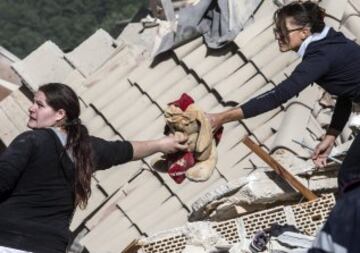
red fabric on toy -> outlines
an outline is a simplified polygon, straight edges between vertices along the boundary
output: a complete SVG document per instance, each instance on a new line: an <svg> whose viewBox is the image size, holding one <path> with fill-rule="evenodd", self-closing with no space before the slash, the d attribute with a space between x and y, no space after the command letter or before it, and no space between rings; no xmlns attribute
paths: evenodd
<svg viewBox="0 0 360 253"><path fill-rule="evenodd" d="M185 172L195 164L195 161L194 156L192 152L187 152L185 153L181 153L181 155L177 159L172 162L168 172L168 173L172 179L173 178L176 183L180 184L185 178Z"/></svg>
<svg viewBox="0 0 360 253"><path fill-rule="evenodd" d="M187 107L195 102L194 101L190 96L185 93L183 93L179 99L168 104L169 105L174 105L178 107L183 111L186 111Z"/></svg>
<svg viewBox="0 0 360 253"><path fill-rule="evenodd" d="M214 133L214 137L216 144L217 145L218 145L221 139L224 127L222 126Z"/></svg>
<svg viewBox="0 0 360 253"><path fill-rule="evenodd" d="M178 152L180 153L166 155L166 158L170 164L168 171L169 176L174 179L175 182L179 184L182 183L186 176L185 175L186 171L193 166L196 162L194 154L191 152ZM185 93L183 93L179 99L168 104L170 105L174 105L178 107L183 111L187 111L186 110L188 106L194 103L194 99ZM216 145L220 142L223 130L223 127L220 127L214 134ZM166 125L164 130L165 134L168 134L170 129Z"/></svg>

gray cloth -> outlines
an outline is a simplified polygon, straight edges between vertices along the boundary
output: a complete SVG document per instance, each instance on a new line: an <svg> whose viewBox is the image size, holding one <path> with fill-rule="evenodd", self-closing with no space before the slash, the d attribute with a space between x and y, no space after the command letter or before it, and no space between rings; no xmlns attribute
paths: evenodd
<svg viewBox="0 0 360 253"><path fill-rule="evenodd" d="M163 37L159 47L154 55L157 55L168 50L180 45L201 35L203 36L206 43L209 48L217 49L222 47L229 42L233 40L237 35L249 22L252 16L262 1L260 0L218 0L214 1L210 0L201 0L198 4L180 9L176 32L170 31Z"/></svg>
<svg viewBox="0 0 360 253"><path fill-rule="evenodd" d="M7 247L0 246L0 253L32 253L28 251L24 251L20 250Z"/></svg>

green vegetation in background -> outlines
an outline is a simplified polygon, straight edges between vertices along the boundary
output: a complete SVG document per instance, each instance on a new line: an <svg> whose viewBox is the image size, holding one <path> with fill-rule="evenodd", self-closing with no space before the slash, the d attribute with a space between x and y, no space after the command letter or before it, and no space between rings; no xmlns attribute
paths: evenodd
<svg viewBox="0 0 360 253"><path fill-rule="evenodd" d="M119 30L115 27L120 22L132 18L141 6L146 6L147 0L42 0L0 0L0 45L6 48L20 58L23 58L47 40L53 40L63 51L70 51L96 31L97 29L102 28L110 33L114 38L119 35L114 33Z"/></svg>

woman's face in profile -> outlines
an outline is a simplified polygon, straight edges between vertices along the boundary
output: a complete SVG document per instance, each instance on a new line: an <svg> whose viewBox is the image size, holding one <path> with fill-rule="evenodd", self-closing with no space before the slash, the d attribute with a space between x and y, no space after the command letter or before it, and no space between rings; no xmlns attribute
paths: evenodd
<svg viewBox="0 0 360 253"><path fill-rule="evenodd" d="M61 110L56 111L50 106L47 103L45 94L41 91L37 91L34 96L34 99L32 105L28 108L29 114L29 119L27 125L28 127L33 129L36 128L43 128L56 126L60 120L64 118L65 114L64 110L60 109Z"/></svg>
<svg viewBox="0 0 360 253"><path fill-rule="evenodd" d="M304 40L311 34L309 28L310 27L296 25L294 20L292 17L289 17L285 18L285 27L283 28L278 27L274 28L275 39L278 41L279 50L282 52L286 52L291 50L293 51L297 51L301 45Z"/></svg>

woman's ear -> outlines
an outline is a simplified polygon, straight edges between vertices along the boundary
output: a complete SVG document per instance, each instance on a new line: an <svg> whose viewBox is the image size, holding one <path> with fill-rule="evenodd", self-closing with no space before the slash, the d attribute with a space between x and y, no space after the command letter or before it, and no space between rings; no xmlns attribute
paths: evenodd
<svg viewBox="0 0 360 253"><path fill-rule="evenodd" d="M305 26L301 32L302 40L304 40L311 35L311 32L309 27Z"/></svg>
<svg viewBox="0 0 360 253"><path fill-rule="evenodd" d="M57 121L61 121L61 120L65 119L66 115L66 113L64 109L60 109L56 111L56 119Z"/></svg>

